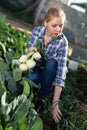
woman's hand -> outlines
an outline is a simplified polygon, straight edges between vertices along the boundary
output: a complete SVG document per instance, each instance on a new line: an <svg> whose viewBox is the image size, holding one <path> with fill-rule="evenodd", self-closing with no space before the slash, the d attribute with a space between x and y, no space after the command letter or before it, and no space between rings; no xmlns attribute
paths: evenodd
<svg viewBox="0 0 87 130"><path fill-rule="evenodd" d="M59 108L58 102L59 100L62 89L62 87L60 86L55 86L54 94L53 98L52 111L53 118L56 123L59 123L60 119L61 121L62 114Z"/></svg>
<svg viewBox="0 0 87 130"><path fill-rule="evenodd" d="M31 47L28 49L29 51L33 50L37 51L37 48L35 47Z"/></svg>
<svg viewBox="0 0 87 130"><path fill-rule="evenodd" d="M37 48L35 47L29 47L31 48L27 48L25 51L26 54L29 54L27 53L33 50L37 51Z"/></svg>
<svg viewBox="0 0 87 130"><path fill-rule="evenodd" d="M59 107L58 103L54 103L52 106L52 112L53 118L55 122L55 123L59 123L60 119L61 121L62 114L59 108Z"/></svg>

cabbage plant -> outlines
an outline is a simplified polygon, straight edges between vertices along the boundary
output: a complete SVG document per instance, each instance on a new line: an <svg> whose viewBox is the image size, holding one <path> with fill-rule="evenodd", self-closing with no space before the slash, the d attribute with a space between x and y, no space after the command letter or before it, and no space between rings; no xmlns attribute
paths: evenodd
<svg viewBox="0 0 87 130"><path fill-rule="evenodd" d="M3 130L25 130L42 130L43 128L43 123L41 119L37 113L34 109L34 105L32 101L33 101L34 95L32 89L33 87L37 87L38 89L38 86L31 81L30 81L23 75L22 71L20 71L19 65L17 66L13 66L13 60L9 60L10 58L12 59L8 53L6 51L4 54L4 58L0 57L0 68L3 68L1 69L0 70L0 97L1 101L0 108L0 129ZM21 63L20 65L22 65ZM28 61L29 63L29 60Z"/></svg>
<svg viewBox="0 0 87 130"><path fill-rule="evenodd" d="M0 130L42 130L43 128L43 123L41 119L37 113L34 109L33 98L34 98L33 87L39 88L38 87L38 86L24 76L23 72L19 70L19 64L17 64L18 60L23 54L24 50L21 51L21 53L20 53L21 47L20 43L19 45L15 43L15 46L13 43L11 47L10 44L11 43L5 43L6 39L7 39L5 34L4 38L1 34L1 36L0 49L0 87L0 101L1 99L0 106ZM10 32L8 28L9 27L5 25L5 32L6 34L9 33L7 36L7 37L11 35L11 31L14 35L15 29L14 32L10 28ZM21 39L18 39L21 44ZM21 37L23 37L23 36L21 33ZM16 36L14 39L15 39L16 42ZM8 32L6 29L6 28L8 29ZM9 47L6 46L9 45ZM17 35L16 33L15 36ZM15 48L16 45L16 50ZM4 29L3 30L4 32ZM17 60L14 60L15 59Z"/></svg>

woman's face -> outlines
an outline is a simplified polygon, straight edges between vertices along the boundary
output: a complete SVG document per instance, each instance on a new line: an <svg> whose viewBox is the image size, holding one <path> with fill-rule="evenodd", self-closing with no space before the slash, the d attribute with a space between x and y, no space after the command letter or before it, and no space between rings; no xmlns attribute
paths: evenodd
<svg viewBox="0 0 87 130"><path fill-rule="evenodd" d="M45 25L47 28L46 29L48 30L46 30L49 35L53 37L56 37L62 32L64 24L65 19L61 17L51 17L50 21L46 22L48 21L45 21Z"/></svg>

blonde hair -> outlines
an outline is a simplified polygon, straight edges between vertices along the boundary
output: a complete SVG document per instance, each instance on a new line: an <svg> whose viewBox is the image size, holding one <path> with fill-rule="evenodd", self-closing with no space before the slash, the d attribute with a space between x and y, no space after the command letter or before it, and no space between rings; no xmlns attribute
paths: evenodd
<svg viewBox="0 0 87 130"><path fill-rule="evenodd" d="M48 22L49 22L52 17L64 17L62 18L66 19L66 15L64 11L59 7L58 8L52 7L54 8L50 8L47 12L44 18L45 21Z"/></svg>

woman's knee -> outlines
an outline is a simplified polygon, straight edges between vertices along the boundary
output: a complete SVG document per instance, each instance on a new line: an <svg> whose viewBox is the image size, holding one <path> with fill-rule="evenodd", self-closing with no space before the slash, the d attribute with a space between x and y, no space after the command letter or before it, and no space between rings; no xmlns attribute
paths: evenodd
<svg viewBox="0 0 87 130"><path fill-rule="evenodd" d="M25 76L30 80L36 83L39 83L40 81L40 76L38 72L32 73L34 72L27 72Z"/></svg>

